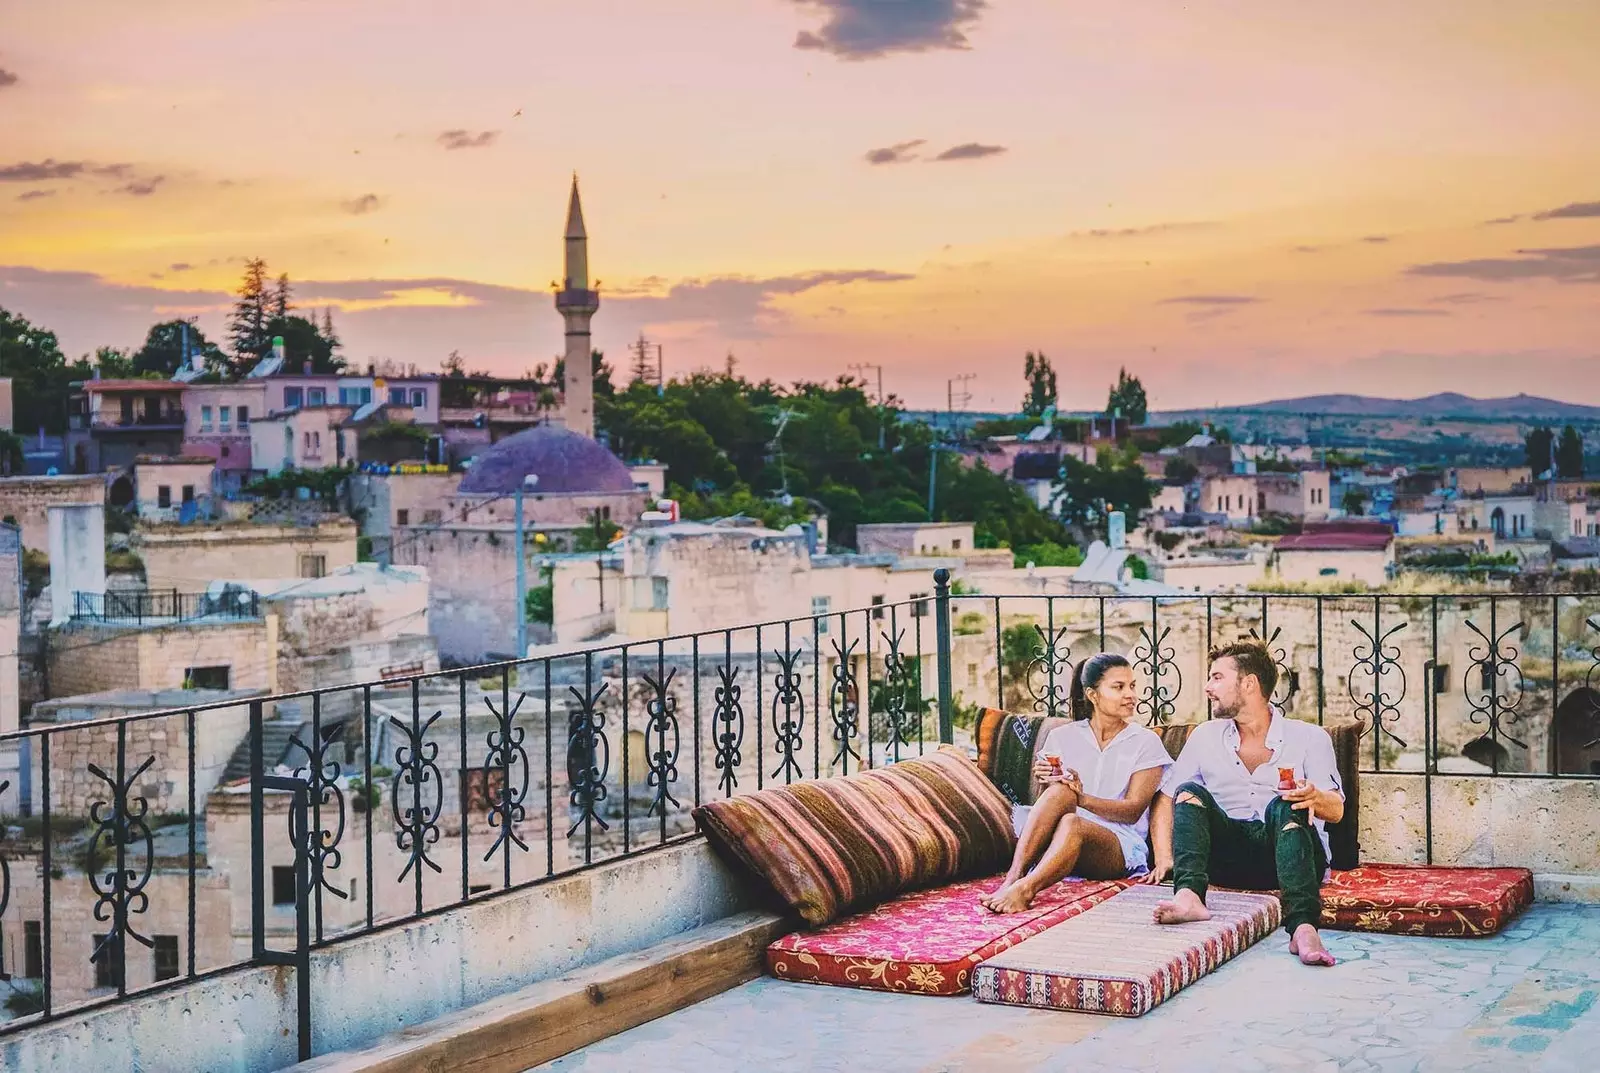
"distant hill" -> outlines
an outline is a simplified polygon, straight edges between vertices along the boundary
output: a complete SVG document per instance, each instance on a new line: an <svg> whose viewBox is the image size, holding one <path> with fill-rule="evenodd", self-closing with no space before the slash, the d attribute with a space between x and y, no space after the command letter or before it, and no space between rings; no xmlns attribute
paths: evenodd
<svg viewBox="0 0 1600 1073"><path fill-rule="evenodd" d="M1600 407L1579 405L1523 394L1505 398L1479 399L1457 393L1441 393L1417 399L1403 400L1344 394L1321 395L1218 408L1210 411L1195 410L1163 413L1162 417L1169 420L1207 413L1239 413L1348 416L1353 417L1467 418L1511 420L1520 418L1547 421L1600 421Z"/></svg>

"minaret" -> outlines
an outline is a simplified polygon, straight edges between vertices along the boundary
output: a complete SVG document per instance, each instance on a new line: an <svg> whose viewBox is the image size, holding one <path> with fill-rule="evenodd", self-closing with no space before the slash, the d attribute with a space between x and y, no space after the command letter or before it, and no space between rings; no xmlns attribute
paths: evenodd
<svg viewBox="0 0 1600 1073"><path fill-rule="evenodd" d="M587 242L576 175L573 175L564 241L565 247L564 280L555 295L555 304L565 321L564 369L565 373L563 414L566 427L590 438L594 436L593 374L590 322L599 305L598 293L590 285L587 257Z"/></svg>

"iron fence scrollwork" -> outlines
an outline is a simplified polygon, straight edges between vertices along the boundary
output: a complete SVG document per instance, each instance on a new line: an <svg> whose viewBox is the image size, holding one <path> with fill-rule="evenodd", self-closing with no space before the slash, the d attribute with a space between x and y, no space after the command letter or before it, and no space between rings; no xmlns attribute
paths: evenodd
<svg viewBox="0 0 1600 1073"><path fill-rule="evenodd" d="M839 639L831 641L836 657L832 672L833 681L829 693L829 706L832 723L832 738L837 746L832 765L841 768L841 774L849 774L849 761L854 758L859 769L861 759L860 754L854 750L852 743L859 735L859 712L858 685L853 665L854 654L860 639L853 639L843 647Z"/></svg>
<svg viewBox="0 0 1600 1073"><path fill-rule="evenodd" d="M526 698L526 693L519 693L514 703L497 706L489 696L482 698L496 722L487 734L484 779L485 797L488 807L487 822L499 832L481 860L488 862L498 852L504 852L509 859L512 844L526 853L530 847L518 834L515 825L526 818L525 802L530 782L529 760L524 744L526 730L515 725L514 720ZM495 793L489 793L488 773L494 770L501 771L501 782Z"/></svg>
<svg viewBox="0 0 1600 1073"><path fill-rule="evenodd" d="M786 651L773 651L780 667L773 679L775 689L770 712L775 737L774 752L782 759L772 774L773 779L781 775L787 785L797 777L803 778L803 772L794 755L802 746L805 715L805 703L797 664L803 652L799 648Z"/></svg>

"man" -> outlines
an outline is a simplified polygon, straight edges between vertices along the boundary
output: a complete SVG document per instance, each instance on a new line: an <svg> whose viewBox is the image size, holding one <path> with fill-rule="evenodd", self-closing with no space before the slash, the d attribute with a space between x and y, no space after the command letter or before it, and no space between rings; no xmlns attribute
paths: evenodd
<svg viewBox="0 0 1600 1073"><path fill-rule="evenodd" d="M1280 890L1285 928L1291 938L1289 949L1306 965L1332 966L1334 959L1324 948L1316 927L1321 915L1320 889L1329 857L1325 825L1342 819L1345 805L1330 736L1320 726L1287 718L1268 702L1277 683L1277 667L1265 644L1250 639L1213 650L1205 692L1213 704L1214 719L1195 728L1175 764L1168 771L1152 806L1150 824L1154 863L1143 882L1158 883L1172 876L1176 897L1159 904L1153 914L1158 925L1210 919L1204 902L1209 883L1250 890ZM1279 789L1280 769L1293 770L1293 789Z"/></svg>

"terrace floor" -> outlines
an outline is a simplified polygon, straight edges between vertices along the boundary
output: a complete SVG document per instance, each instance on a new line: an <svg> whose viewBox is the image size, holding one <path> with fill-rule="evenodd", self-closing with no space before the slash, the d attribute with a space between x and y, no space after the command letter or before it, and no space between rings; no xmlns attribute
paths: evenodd
<svg viewBox="0 0 1600 1073"><path fill-rule="evenodd" d="M685 1073L810 1070L919 1071L1184 1070L1398 1073L1402 1071L1504 1071L1535 1073L1593 1070L1600 1032L1600 906L1536 905L1498 937L1482 940L1446 940L1329 932L1328 945L1341 962L1330 971L1305 968L1287 954L1281 931L1140 1019L980 1005L968 997L944 998L895 995L761 979L539 1067L549 1071Z"/></svg>

